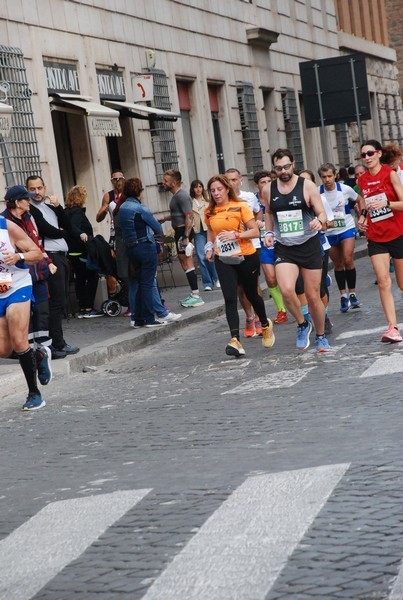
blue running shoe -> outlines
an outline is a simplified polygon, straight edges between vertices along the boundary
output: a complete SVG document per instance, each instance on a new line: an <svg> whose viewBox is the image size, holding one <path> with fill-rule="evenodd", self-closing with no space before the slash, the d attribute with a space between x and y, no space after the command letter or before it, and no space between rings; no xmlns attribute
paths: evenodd
<svg viewBox="0 0 403 600"><path fill-rule="evenodd" d="M351 293L349 296L349 300L351 308L357 308L361 307L361 304L355 294L356 293Z"/></svg>
<svg viewBox="0 0 403 600"><path fill-rule="evenodd" d="M342 296L340 301L341 303L340 307L340 311L344 313L348 311L350 307L348 298Z"/></svg>
<svg viewBox="0 0 403 600"><path fill-rule="evenodd" d="M328 288L331 287L332 281L331 275L327 274L326 279L326 285Z"/></svg>
<svg viewBox="0 0 403 600"><path fill-rule="evenodd" d="M330 352L331 348L326 337L322 336L320 337L316 337L315 343L316 345L317 352L320 353Z"/></svg>
<svg viewBox="0 0 403 600"><path fill-rule="evenodd" d="M22 410L27 411L40 409L46 405L45 401L42 398L40 393L29 393L26 401L22 408Z"/></svg>
<svg viewBox="0 0 403 600"><path fill-rule="evenodd" d="M309 337L312 330L312 324L309 320L307 326L301 325L298 326L297 331L296 348L301 351L305 350L309 347L310 343Z"/></svg>
<svg viewBox="0 0 403 600"><path fill-rule="evenodd" d="M44 386L50 383L52 379L52 375L51 360L52 356L51 349L45 346L41 346L36 349L35 353L37 368L39 382Z"/></svg>

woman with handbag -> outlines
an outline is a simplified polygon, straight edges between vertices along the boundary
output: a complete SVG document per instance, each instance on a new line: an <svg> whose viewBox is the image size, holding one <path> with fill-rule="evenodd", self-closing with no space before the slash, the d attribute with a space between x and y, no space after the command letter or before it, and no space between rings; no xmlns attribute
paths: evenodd
<svg viewBox="0 0 403 600"><path fill-rule="evenodd" d="M227 177L223 175L216 175L209 180L207 188L210 196L209 206L205 211L205 219L207 226L207 242L205 246L206 260L214 261L224 297L226 312L231 338L226 347L226 354L238 357L246 354L239 340L239 318L237 304L238 296L237 292L238 284L243 286L247 298L252 305L262 324L262 345L267 348L272 347L275 340L272 322L267 318L263 298L257 293L260 262L251 240L260 234L251 210L245 202L238 199Z"/></svg>
<svg viewBox="0 0 403 600"><path fill-rule="evenodd" d="M87 243L89 239L93 238L93 229L91 224L86 215L86 211L85 207L87 199L87 192L85 187L77 185L70 189L67 195L65 213L70 224L70 234L67 241L69 249L68 257L73 269L75 276L75 288L79 306L78 318L88 318L101 317L105 313L97 312L94 308L94 302L98 284L99 276L97 271L87 268Z"/></svg>

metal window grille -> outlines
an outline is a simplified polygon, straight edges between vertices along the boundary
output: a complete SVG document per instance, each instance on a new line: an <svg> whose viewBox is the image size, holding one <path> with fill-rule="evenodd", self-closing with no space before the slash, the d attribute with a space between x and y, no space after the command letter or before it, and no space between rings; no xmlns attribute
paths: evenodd
<svg viewBox="0 0 403 600"><path fill-rule="evenodd" d="M245 156L245 160L248 176L252 176L257 171L263 169L263 163L258 124L256 107L253 88L252 84L244 82L238 82L237 95L238 105L240 117L242 134Z"/></svg>
<svg viewBox="0 0 403 600"><path fill-rule="evenodd" d="M389 95L385 95L385 104L386 120L386 124L388 133L388 137L389 141L392 141L394 137L393 134L393 130L391 114L391 109L389 99ZM382 136L385 137L387 136Z"/></svg>
<svg viewBox="0 0 403 600"><path fill-rule="evenodd" d="M175 134L172 122L153 119L150 119L150 128L157 179L158 183L161 183L165 171L172 169L179 170L178 160L178 156L176 148ZM166 74L163 70L153 69L146 71L153 75L153 90L154 96L153 107L171 111L171 104L169 98L169 94Z"/></svg>
<svg viewBox="0 0 403 600"><path fill-rule="evenodd" d="M346 123L345 123L335 125L335 130L337 149L339 161L339 165L345 166L350 165L351 161L350 157L350 153L348 137L348 127Z"/></svg>
<svg viewBox="0 0 403 600"><path fill-rule="evenodd" d="M394 111L396 116L397 132L397 142L400 148L403 142L402 137L402 130L401 126L402 118L402 109L400 97L399 95L394 95Z"/></svg>
<svg viewBox="0 0 403 600"><path fill-rule="evenodd" d="M281 94L283 118L288 149L292 152L297 170L303 169L304 165L302 149L302 144L299 120L297 106L296 94L294 88L284 88Z"/></svg>
<svg viewBox="0 0 403 600"><path fill-rule="evenodd" d="M7 97L6 102L13 106L12 123L10 134L6 137L0 136L0 148L3 165L3 170L7 186L24 183L27 176L34 173L41 175L40 157L38 149L31 102L32 92L28 85L23 55L22 51L18 48L9 47L0 45L0 88Z"/></svg>

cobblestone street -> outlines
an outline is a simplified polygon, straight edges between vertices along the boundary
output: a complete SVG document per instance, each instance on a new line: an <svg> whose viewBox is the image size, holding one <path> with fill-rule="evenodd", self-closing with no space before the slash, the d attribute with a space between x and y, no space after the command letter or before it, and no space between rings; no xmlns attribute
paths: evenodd
<svg viewBox="0 0 403 600"><path fill-rule="evenodd" d="M1 406L1 449L0 598L70 599L111 598L187 600L191 598L257 600L336 598L365 600L402 598L400 569L403 553L402 501L403 497L403 462L401 448L403 346L380 344L381 311L368 260L359 260L361 310L339 315L337 294L332 288L333 354L318 356L312 347L305 354L294 351L295 323L276 326L277 342L272 350L262 349L260 338L245 340L246 359L228 359L223 352L228 335L224 316L183 328L141 350L90 372L55 379L47 391L47 408L35 414L20 414L11 401ZM80 550L75 549L68 530L57 534L68 539L56 540L50 529L78 521ZM25 563L19 575L5 574L4 565L19 560L22 551L30 552L34 567ZM132 490L134 495L120 510L121 495ZM52 512L52 519L44 514L41 527L36 523L45 508ZM99 530L92 532L96 515Z"/></svg>

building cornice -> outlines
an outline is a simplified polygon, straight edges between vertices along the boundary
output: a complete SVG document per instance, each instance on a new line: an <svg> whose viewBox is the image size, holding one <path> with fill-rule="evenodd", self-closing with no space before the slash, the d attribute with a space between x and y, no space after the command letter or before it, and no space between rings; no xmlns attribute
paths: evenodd
<svg viewBox="0 0 403 600"><path fill-rule="evenodd" d="M338 31L338 37L339 49L344 50L358 52L367 55L376 57L376 58L390 62L396 62L397 58L396 51L391 48L342 31Z"/></svg>

